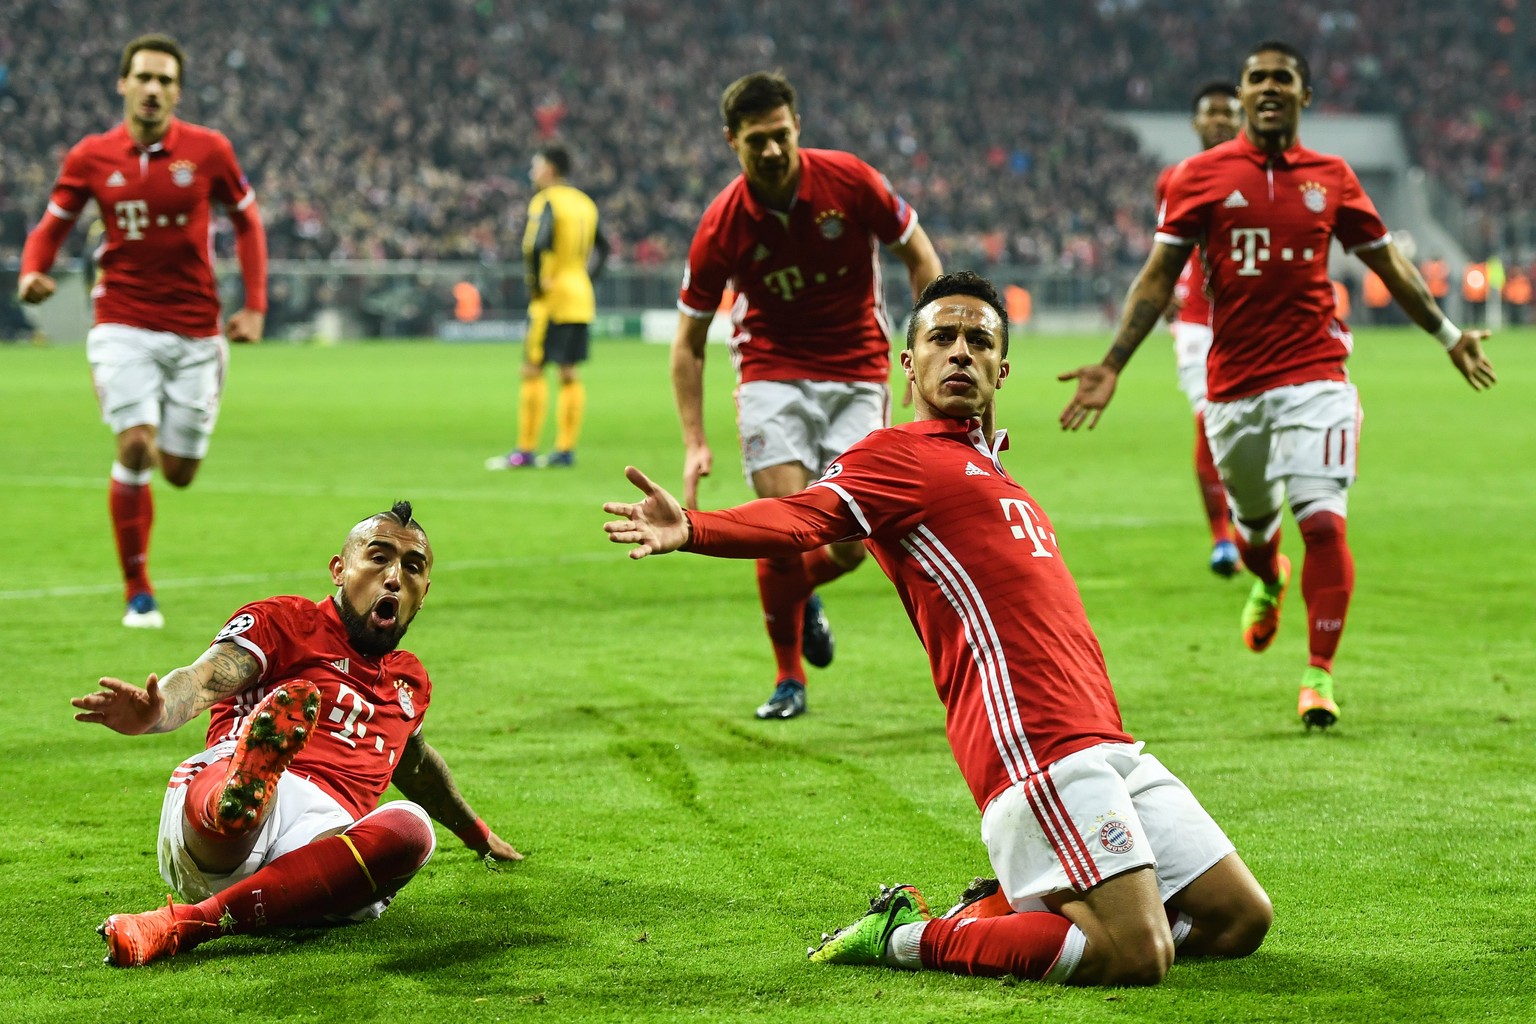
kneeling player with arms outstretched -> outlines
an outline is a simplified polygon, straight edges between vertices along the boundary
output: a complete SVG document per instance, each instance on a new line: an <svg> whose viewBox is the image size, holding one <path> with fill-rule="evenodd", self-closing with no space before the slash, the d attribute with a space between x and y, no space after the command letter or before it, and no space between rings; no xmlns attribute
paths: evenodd
<svg viewBox="0 0 1536 1024"><path fill-rule="evenodd" d="M1244 956L1258 948L1272 921L1271 902L1224 834L1183 783L1125 733L1101 652L1047 516L1000 463L1006 433L994 429L994 392L1009 373L1007 315L990 283L969 272L940 277L925 288L914 309L901 362L913 387L916 422L874 431L838 458L820 480L801 492L716 512L684 511L673 497L632 467L626 473L646 498L603 506L623 519L604 524L611 541L635 545L633 559L682 549L724 557L773 557L838 541L863 540L892 580L929 655L954 755L982 811L982 833L1004 898L965 900L948 916L932 918L922 895L911 885L884 888L869 913L810 951L811 960L1103 985L1155 984L1178 955Z"/></svg>

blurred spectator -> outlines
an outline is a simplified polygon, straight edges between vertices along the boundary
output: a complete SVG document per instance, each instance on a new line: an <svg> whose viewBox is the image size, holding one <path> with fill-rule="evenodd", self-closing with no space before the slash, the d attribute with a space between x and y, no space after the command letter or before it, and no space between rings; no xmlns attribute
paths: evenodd
<svg viewBox="0 0 1536 1024"><path fill-rule="evenodd" d="M1308 54L1317 75L1314 110L1388 112L1402 118L1418 160L1468 204L1472 251L1508 250L1528 260L1536 218L1536 14L1515 0L1379 0L1309 5L1277 31L1272 8L1227 0L1104 0L1088 6L1037 0L784 0L743 13L707 0L334 0L189 9L170 0L143 0L128 7L99 0L0 0L0 262L16 257L26 228L41 216L53 171L69 141L112 124L119 102L104 79L121 40L151 26L174 30L192 55L182 113L226 130L260 194L272 258L517 260L528 187L522 176L532 141L557 138L573 150L621 259L646 266L680 258L706 201L736 173L710 96L743 72L778 67L800 86L810 146L847 149L886 171L921 214L947 266L1019 263L1093 273L1138 265L1150 245L1152 165L1103 109L1183 109L1188 81L1232 73L1245 47L1278 31Z"/></svg>

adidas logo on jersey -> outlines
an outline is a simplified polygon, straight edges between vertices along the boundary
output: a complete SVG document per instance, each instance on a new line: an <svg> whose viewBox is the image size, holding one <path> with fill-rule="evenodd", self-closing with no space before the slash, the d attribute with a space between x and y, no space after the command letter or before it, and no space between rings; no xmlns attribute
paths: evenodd
<svg viewBox="0 0 1536 1024"><path fill-rule="evenodd" d="M1248 207L1249 203L1239 190L1234 189L1224 201L1222 205L1226 208L1243 208Z"/></svg>
<svg viewBox="0 0 1536 1024"><path fill-rule="evenodd" d="M991 474L972 463L968 461L965 472L965 476L990 476Z"/></svg>
<svg viewBox="0 0 1536 1024"><path fill-rule="evenodd" d="M349 657L331 661L331 665L343 674L349 673Z"/></svg>
<svg viewBox="0 0 1536 1024"><path fill-rule="evenodd" d="M126 184L126 180L120 171L114 170L106 182L106 187L121 187Z"/></svg>

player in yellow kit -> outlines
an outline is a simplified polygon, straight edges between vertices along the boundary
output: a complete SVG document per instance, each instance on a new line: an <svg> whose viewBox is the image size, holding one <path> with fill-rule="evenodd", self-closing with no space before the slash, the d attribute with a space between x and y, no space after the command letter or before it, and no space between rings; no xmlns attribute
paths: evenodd
<svg viewBox="0 0 1536 1024"><path fill-rule="evenodd" d="M577 368L588 356L590 326L595 314L594 282L606 260L610 248L600 229L597 206L585 193L566 182L572 163L567 149L558 145L541 148L531 161L530 180L537 190L530 202L523 246L530 299L520 398L518 444L511 452L487 459L487 469L572 465L584 413L585 393ZM536 454L549 397L544 367L551 362L559 367L559 389L556 402L557 431L554 448L542 463Z"/></svg>

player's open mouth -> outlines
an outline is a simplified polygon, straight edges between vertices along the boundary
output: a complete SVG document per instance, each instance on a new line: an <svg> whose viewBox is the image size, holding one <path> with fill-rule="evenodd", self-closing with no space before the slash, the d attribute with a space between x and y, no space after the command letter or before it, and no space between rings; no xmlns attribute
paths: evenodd
<svg viewBox="0 0 1536 1024"><path fill-rule="evenodd" d="M390 628L394 625L398 615L399 607L398 597L387 595L378 600L373 607L370 617L373 625L380 628Z"/></svg>

